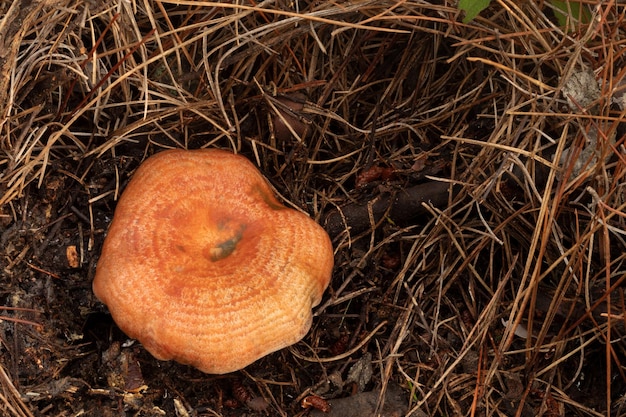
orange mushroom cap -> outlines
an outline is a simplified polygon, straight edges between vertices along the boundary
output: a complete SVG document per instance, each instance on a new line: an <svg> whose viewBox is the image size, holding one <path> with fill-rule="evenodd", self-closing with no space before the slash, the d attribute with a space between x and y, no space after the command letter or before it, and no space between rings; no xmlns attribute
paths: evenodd
<svg viewBox="0 0 626 417"><path fill-rule="evenodd" d="M265 355L297 342L309 331L312 320L311 309L319 303L330 279L333 266L333 248L327 233L308 216L279 204L267 182L254 165L245 158L226 151L214 150L171 150L162 152L148 159L139 167L119 200L97 267L93 288L95 295L107 305L116 323L129 336L138 340L159 360L173 360L194 366L206 373L221 374L241 369Z"/></svg>

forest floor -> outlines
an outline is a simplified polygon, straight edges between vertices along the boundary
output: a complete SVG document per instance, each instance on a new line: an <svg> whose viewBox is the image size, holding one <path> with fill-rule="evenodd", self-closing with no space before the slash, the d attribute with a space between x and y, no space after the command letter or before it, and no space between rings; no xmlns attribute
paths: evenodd
<svg viewBox="0 0 626 417"><path fill-rule="evenodd" d="M357 416L626 416L626 150L624 146L626 103L626 7L622 1L496 1L467 24L453 1L266 1L208 2L197 0L9 0L0 2L0 412L8 416L298 416L302 415ZM228 375L209 375L179 363L158 361L116 327L106 307L94 297L91 284L102 245L120 194L142 160L166 148L216 148L242 153L260 168L285 203L306 212L330 233L336 254L333 277L304 340Z"/></svg>

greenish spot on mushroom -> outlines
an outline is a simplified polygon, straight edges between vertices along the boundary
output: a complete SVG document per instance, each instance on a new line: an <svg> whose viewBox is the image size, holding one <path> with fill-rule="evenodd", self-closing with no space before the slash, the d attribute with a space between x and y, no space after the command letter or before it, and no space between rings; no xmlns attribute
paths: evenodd
<svg viewBox="0 0 626 417"><path fill-rule="evenodd" d="M245 226L246 225L242 225L238 231L236 232L234 236L224 241L219 243L213 247L209 249L210 260L214 262L218 261L227 257L232 254L235 250L239 241L242 239Z"/></svg>
<svg viewBox="0 0 626 417"><path fill-rule="evenodd" d="M260 195L262 200L273 210L281 210L287 208L275 200L276 199L273 194L268 194L263 186L255 185L252 188L252 190Z"/></svg>

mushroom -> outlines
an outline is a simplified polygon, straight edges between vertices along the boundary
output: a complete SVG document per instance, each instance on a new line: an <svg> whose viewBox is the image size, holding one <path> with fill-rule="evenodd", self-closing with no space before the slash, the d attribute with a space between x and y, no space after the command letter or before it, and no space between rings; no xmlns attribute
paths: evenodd
<svg viewBox="0 0 626 417"><path fill-rule="evenodd" d="M138 168L119 201L99 259L93 285L94 293L108 308L119 328L130 337L139 340L156 359L172 360L191 365L206 373L221 374L241 369L265 355L297 342L309 331L312 321L312 307L318 305L329 282L333 266L333 245L324 229L303 213L284 207L275 197L267 181L251 162L241 156L222 150L165 150L148 159Z"/></svg>

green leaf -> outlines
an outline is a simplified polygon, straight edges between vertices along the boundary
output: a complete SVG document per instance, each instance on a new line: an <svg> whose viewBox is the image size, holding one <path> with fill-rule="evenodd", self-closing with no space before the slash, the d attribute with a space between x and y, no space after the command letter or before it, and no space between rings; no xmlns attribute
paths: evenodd
<svg viewBox="0 0 626 417"><path fill-rule="evenodd" d="M463 19L463 23L468 23L473 19L483 10L489 6L490 0L459 0L458 8L466 13Z"/></svg>
<svg viewBox="0 0 626 417"><path fill-rule="evenodd" d="M561 0L550 0L549 2L555 7L554 12L556 19L561 27L565 27L568 23L568 17L569 17L583 24L589 23L591 18L589 10L587 7L581 7L581 2L577 1Z"/></svg>

